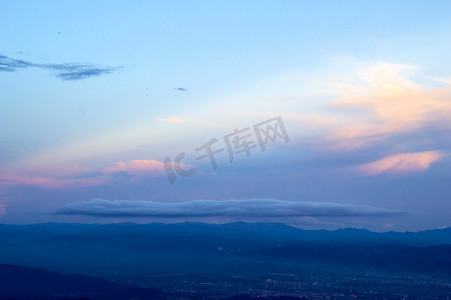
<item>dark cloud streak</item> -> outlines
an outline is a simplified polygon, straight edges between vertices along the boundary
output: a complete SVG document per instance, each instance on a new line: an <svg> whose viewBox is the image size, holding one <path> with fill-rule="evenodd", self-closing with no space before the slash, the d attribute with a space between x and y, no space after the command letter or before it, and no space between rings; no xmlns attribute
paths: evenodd
<svg viewBox="0 0 451 300"><path fill-rule="evenodd" d="M93 65L89 64L39 64L21 60L13 59L3 55L0 55L0 71L7 72L12 72L16 71L21 68L27 68L32 67L56 71L55 76L60 79L66 81L70 81L79 80L111 73L121 68L122 67L97 67Z"/></svg>
<svg viewBox="0 0 451 300"><path fill-rule="evenodd" d="M88 69L80 71L69 72L61 73L57 74L57 77L61 79L66 81L77 80L83 79L91 77L103 75L104 74L108 74L116 70L112 68L90 68L92 69Z"/></svg>
<svg viewBox="0 0 451 300"><path fill-rule="evenodd" d="M9 72L16 71L17 68L25 68L33 66L33 64L29 62L21 60L12 59L6 56L0 55L0 71L5 71Z"/></svg>

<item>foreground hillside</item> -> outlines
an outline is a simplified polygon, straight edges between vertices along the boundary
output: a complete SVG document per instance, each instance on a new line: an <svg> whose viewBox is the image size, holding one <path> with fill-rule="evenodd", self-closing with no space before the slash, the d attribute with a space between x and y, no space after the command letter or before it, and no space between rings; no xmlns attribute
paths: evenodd
<svg viewBox="0 0 451 300"><path fill-rule="evenodd" d="M156 290L122 286L106 280L92 277L79 275L65 275L47 271L42 269L38 269L19 266L0 264L0 299L31 299L72 299L77 298L81 299L118 300L129 299L135 297L146 299L166 299L167 295Z"/></svg>

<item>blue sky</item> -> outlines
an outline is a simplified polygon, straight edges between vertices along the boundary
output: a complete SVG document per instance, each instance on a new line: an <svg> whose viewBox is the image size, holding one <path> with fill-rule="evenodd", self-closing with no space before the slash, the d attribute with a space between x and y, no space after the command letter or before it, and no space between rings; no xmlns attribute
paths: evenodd
<svg viewBox="0 0 451 300"><path fill-rule="evenodd" d="M298 203L302 209L285 214L236 215L236 219L254 221L280 221L308 228L360 227L375 230L417 230L450 226L450 142L451 92L450 53L451 5L449 1L244 1L128 2L84 1L1 2L0 70L0 223L66 222L175 221L151 215L126 216L110 211L103 201L114 201L114 210L136 204L135 210L143 209L143 203L181 203L187 207L199 199L207 207L214 201L241 200L244 207L267 200L268 206ZM237 129L246 128L281 115L290 141L279 139L269 143L265 153L256 146L248 158L241 152L231 164L225 151L217 156L218 169L213 169L207 160L195 160L200 154L194 150L214 138L218 139L217 147L224 147L223 137ZM188 177L178 176L174 184L170 184L162 162L167 157L173 158L185 151L184 168L196 168L196 173ZM187 214L177 219L219 222L234 220L233 214L220 214L206 218ZM335 205L342 205L361 214L327 214ZM76 205L86 207L84 213L59 214ZM321 204L324 212L313 216L305 207ZM90 214L89 205L106 213ZM388 213L367 214L367 210Z"/></svg>

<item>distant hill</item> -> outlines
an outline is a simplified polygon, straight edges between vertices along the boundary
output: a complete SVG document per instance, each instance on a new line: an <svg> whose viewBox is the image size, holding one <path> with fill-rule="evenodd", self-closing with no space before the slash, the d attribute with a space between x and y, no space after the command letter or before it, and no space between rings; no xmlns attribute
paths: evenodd
<svg viewBox="0 0 451 300"><path fill-rule="evenodd" d="M333 242L346 243L353 242L366 243L400 243L421 246L451 244L451 228L430 230L415 232L386 232L382 233L372 232L365 229L346 228L332 231L326 230L305 230L280 223L258 223L236 222L221 224L211 224L190 222L170 224L159 223L139 224L132 223L96 224L58 223L47 223L27 225L0 225L0 236L10 236L16 233L24 237L33 235L48 236L89 233L93 236L97 235L108 236L132 233L134 235L169 236L217 236L229 238L244 238L257 241L272 241L291 240L311 242Z"/></svg>
<svg viewBox="0 0 451 300"><path fill-rule="evenodd" d="M451 227L444 229L439 229L416 232L386 232L382 233L372 232L365 229L357 229L353 228L339 229L334 231L324 230L304 230L284 224L278 223L256 223L234 222L215 226L239 231L248 234L255 234L258 236L263 236L277 240L293 240L311 242L328 242L347 243L351 242L368 243L400 243L418 246L436 245L445 244L451 244Z"/></svg>

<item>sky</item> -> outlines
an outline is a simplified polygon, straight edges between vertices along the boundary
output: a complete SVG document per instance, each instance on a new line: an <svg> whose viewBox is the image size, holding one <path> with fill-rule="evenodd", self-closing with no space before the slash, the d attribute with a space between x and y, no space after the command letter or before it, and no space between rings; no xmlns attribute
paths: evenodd
<svg viewBox="0 0 451 300"><path fill-rule="evenodd" d="M252 222L281 222L308 229L364 228L376 231L417 231L451 226L451 122L451 1L58 1L0 1L0 223L21 224L48 222L76 222L99 223L122 222L172 222L195 221L220 223L240 220Z"/></svg>

